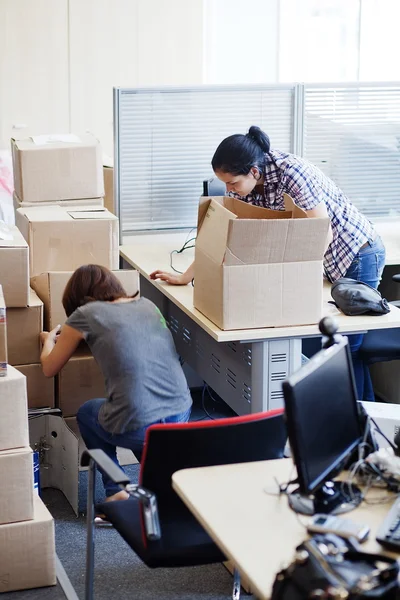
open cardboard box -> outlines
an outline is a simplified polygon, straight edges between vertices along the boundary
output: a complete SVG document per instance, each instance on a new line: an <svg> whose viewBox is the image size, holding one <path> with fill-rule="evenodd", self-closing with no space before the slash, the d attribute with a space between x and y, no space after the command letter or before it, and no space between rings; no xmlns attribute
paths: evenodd
<svg viewBox="0 0 400 600"><path fill-rule="evenodd" d="M226 330L310 324L317 323L322 316L323 268L322 261L326 246L329 223L329 218L307 218L305 212L296 206L288 195L285 199L286 211L271 210L251 205L231 197L216 197L202 198L199 209L199 229L196 242L195 257L194 306L219 327Z"/></svg>

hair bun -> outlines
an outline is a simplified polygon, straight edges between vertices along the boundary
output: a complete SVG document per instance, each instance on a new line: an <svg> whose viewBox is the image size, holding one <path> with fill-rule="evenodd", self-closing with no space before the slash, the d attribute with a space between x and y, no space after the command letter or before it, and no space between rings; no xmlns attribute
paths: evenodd
<svg viewBox="0 0 400 600"><path fill-rule="evenodd" d="M257 126L251 126L247 134L247 137L254 141L265 153L269 153L270 149L270 140L268 135L264 132Z"/></svg>

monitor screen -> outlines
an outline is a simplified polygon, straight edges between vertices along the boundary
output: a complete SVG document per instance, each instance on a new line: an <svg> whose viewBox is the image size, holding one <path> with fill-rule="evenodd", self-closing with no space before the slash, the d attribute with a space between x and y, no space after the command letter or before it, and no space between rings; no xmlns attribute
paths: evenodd
<svg viewBox="0 0 400 600"><path fill-rule="evenodd" d="M300 494L310 494L341 470L343 461L362 440L362 433L359 419L351 357L346 337L341 342L319 352L305 365L283 383L288 434L291 448L298 475Z"/></svg>

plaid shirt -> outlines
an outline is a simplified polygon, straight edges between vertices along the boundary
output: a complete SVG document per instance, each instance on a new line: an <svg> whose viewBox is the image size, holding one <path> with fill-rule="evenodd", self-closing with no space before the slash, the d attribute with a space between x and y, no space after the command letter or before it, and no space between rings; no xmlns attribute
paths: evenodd
<svg viewBox="0 0 400 600"><path fill-rule="evenodd" d="M336 184L319 169L304 159L272 149L267 157L267 162L264 174L264 195L254 191L247 196L243 197L235 193L228 194L243 201L262 207L279 210L284 210L284 201L283 194L287 193L299 207L306 211L315 208L322 200L325 204L331 223L333 238L324 256L324 267L327 278L332 282L345 275L353 260L360 249L366 242L372 242L377 234L369 220L358 211Z"/></svg>

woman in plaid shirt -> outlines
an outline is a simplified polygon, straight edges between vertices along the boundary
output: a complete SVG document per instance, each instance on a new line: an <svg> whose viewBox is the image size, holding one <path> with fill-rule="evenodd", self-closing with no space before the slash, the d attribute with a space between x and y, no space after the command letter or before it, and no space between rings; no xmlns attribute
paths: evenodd
<svg viewBox="0 0 400 600"><path fill-rule="evenodd" d="M281 151L270 148L269 138L260 128L252 126L246 135L236 134L224 139L218 147L212 159L212 167L217 177L225 183L229 194L243 201L270 209L284 210L284 193L288 194L299 207L311 218L329 217L331 225L324 257L324 268L327 279L332 282L343 276L361 281L375 288L378 287L385 263L385 249L382 241L371 223L349 200L338 186L319 169L304 159ZM357 354L362 343L363 335L354 335L349 337L359 399L374 400L373 392L368 369ZM156 271L152 274L152 278L158 278L173 284L185 284L191 281L194 275L194 269L192 265L184 274L179 275Z"/></svg>

